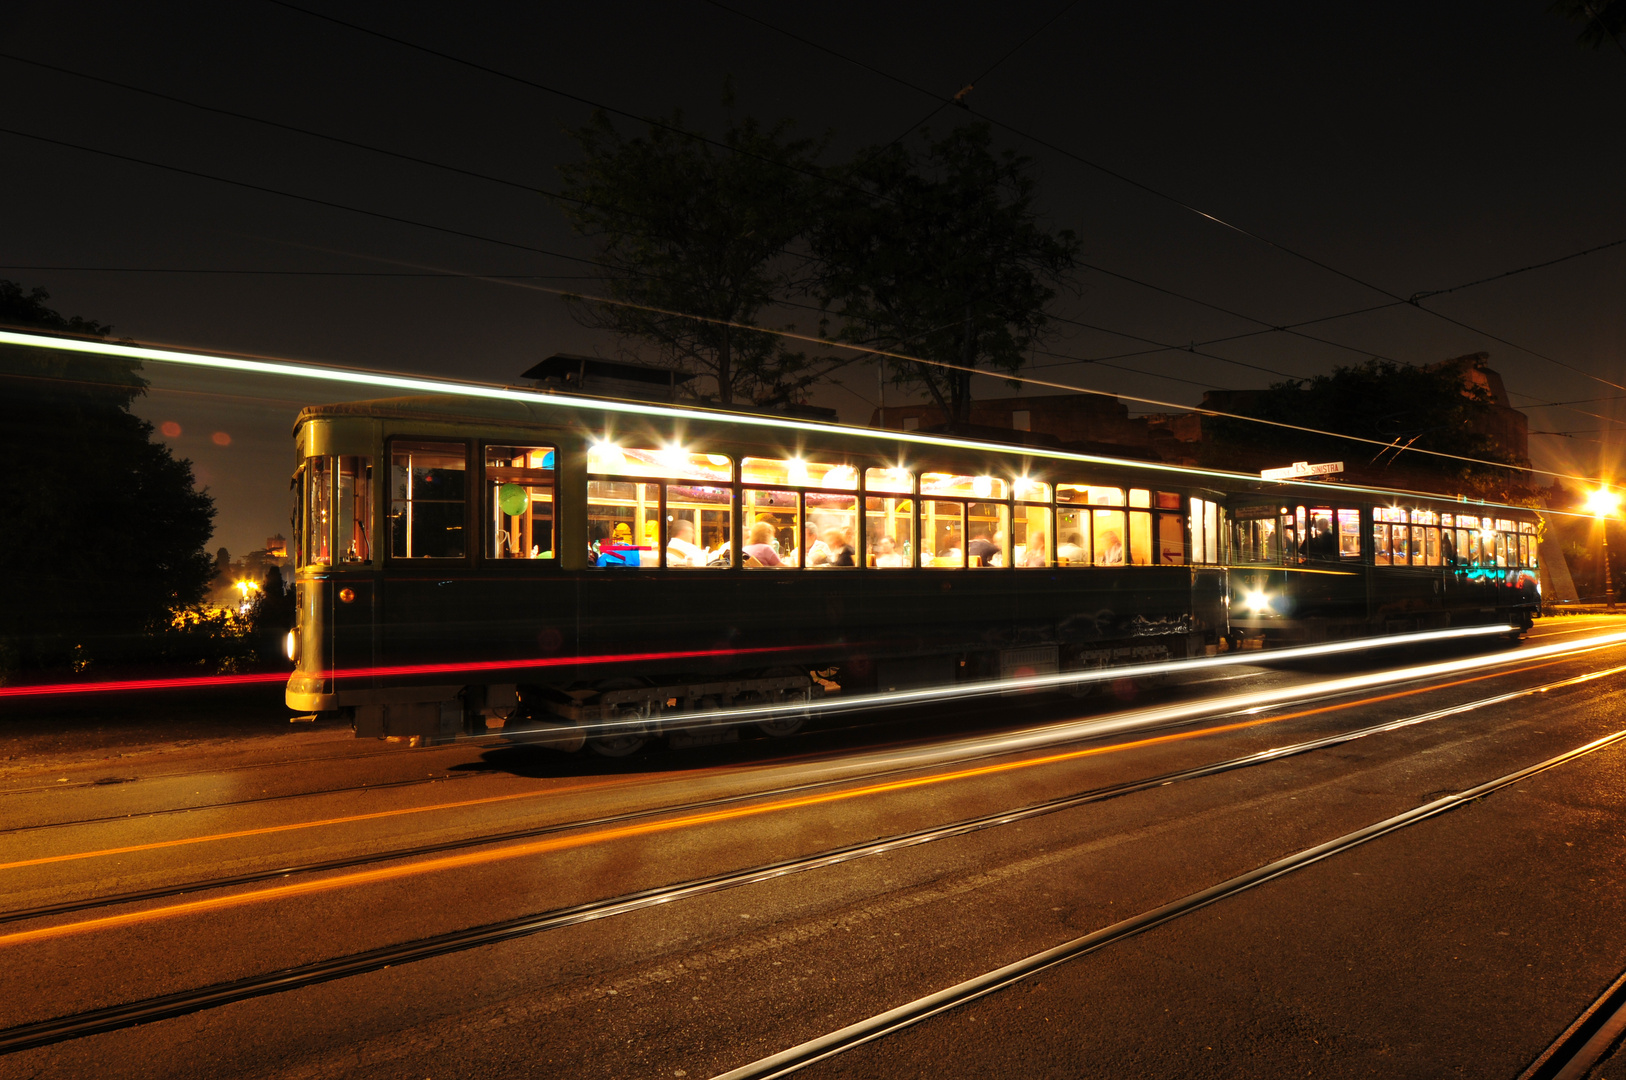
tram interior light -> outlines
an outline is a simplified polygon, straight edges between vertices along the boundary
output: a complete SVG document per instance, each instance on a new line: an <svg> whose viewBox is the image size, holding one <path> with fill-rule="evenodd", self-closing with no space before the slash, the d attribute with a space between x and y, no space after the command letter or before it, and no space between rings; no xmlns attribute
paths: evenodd
<svg viewBox="0 0 1626 1080"><path fill-rule="evenodd" d="M787 482L796 485L805 485L808 481L807 463L799 458L793 458L786 461L787 473Z"/></svg>
<svg viewBox="0 0 1626 1080"><path fill-rule="evenodd" d="M991 496L993 488L992 476L980 475L973 478L972 490L975 497L984 498Z"/></svg>
<svg viewBox="0 0 1626 1080"><path fill-rule="evenodd" d="M617 445L607 440L591 445L589 452L589 468L596 471L617 472L623 471L625 466L625 456Z"/></svg>

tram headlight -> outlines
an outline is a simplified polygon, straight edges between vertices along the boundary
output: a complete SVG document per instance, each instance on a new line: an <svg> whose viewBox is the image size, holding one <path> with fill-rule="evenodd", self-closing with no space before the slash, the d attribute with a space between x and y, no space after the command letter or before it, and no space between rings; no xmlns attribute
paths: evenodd
<svg viewBox="0 0 1626 1080"><path fill-rule="evenodd" d="M296 628L288 630L284 642L284 651L289 660L297 663L299 656L299 632Z"/></svg>
<svg viewBox="0 0 1626 1080"><path fill-rule="evenodd" d="M1259 616L1274 614L1270 598L1263 590L1248 590L1243 596L1243 605L1252 615Z"/></svg>

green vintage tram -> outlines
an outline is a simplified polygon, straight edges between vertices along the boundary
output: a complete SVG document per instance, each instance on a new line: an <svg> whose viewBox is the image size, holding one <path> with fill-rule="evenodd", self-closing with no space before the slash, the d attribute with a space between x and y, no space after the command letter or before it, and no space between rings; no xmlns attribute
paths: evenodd
<svg viewBox="0 0 1626 1080"><path fill-rule="evenodd" d="M358 735L439 739L520 717L560 748L627 754L655 735L680 743L727 737L717 712L730 706L808 699L838 685L846 693L1197 655L1227 633L1222 497L1209 475L1166 467L755 415L544 394L507 400L423 396L306 408L298 418L295 528L299 624L290 635L289 707L301 712L351 711ZM785 734L795 721L773 720L764 729Z"/></svg>
<svg viewBox="0 0 1626 1080"><path fill-rule="evenodd" d="M1334 484L1268 482L1237 474L701 408L518 392L506 397L419 396L305 408L295 424L298 625L289 635L288 705L298 712L349 712L358 735L434 741L517 722L558 748L629 754L657 735L679 746L733 737L730 708L808 701L838 687L844 694L1197 656L1225 639L1311 640L1499 622L1517 636L1539 610L1535 513ZM786 735L799 722L780 713L759 727Z"/></svg>

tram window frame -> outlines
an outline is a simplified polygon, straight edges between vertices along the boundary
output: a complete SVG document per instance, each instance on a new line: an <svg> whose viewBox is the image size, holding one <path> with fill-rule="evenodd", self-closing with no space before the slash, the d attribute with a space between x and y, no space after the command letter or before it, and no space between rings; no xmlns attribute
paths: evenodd
<svg viewBox="0 0 1626 1080"><path fill-rule="evenodd" d="M1229 516L1229 532L1233 562L1242 565L1280 565L1282 561L1280 538L1281 515L1273 505L1236 508Z"/></svg>
<svg viewBox="0 0 1626 1080"><path fill-rule="evenodd" d="M386 551L386 561L403 565L468 563L471 557L469 538L473 531L470 518L472 501L469 496L469 478L472 449L470 440L441 436L404 434L390 437L386 442L385 453L389 468L390 488L386 502L386 513L389 524L389 542ZM412 497L410 486L406 498L397 498L396 475L398 447L414 447L461 447L464 468L445 471L461 472L463 481L463 496L458 499L417 499ZM462 549L461 554L440 556L434 555L398 554L397 541L398 537L397 522L401 520L396 510L397 503L406 504L408 514L404 530L405 546L410 553L415 517L411 510L411 503L421 503L427 505L461 505L461 525L445 525L446 531L461 531Z"/></svg>
<svg viewBox="0 0 1626 1080"><path fill-rule="evenodd" d="M301 548L302 566L315 567L329 567L333 565L332 510L332 457L328 455L308 455L301 468L302 480Z"/></svg>
<svg viewBox="0 0 1626 1080"><path fill-rule="evenodd" d="M370 455L335 455L333 472L334 494L334 526L333 551L340 565L350 566L371 563L376 542L373 536L374 523L373 508L375 487L372 459ZM349 532L348 540L344 539L344 532Z"/></svg>
<svg viewBox="0 0 1626 1080"><path fill-rule="evenodd" d="M1048 568L1056 565L1056 548L1054 493L1052 484L1022 476L1013 481L1012 489L1016 497L1013 501L1010 538L1010 563L1017 568ZM1040 551L1034 551L1033 539L1037 534L1043 541ZM1016 534L1019 527L1022 532L1020 556L1017 551L1018 541Z"/></svg>
<svg viewBox="0 0 1626 1080"><path fill-rule="evenodd" d="M510 440L482 440L479 446L481 501L481 558L483 562L506 566L520 565L557 567L559 563L559 523L560 495L559 472L560 449L556 443L523 443ZM509 531L500 527L498 517L514 519L521 515L503 513L500 503L502 489L510 485L525 489L527 501L523 511L529 518L533 540L536 536L535 489L545 487L548 495L547 504L551 509L547 517L548 548L535 554L498 554L499 534ZM498 450L521 452L528 456L541 452L545 454L542 466L495 465L491 455ZM494 467L514 474L544 472L548 474L546 481L500 484L491 479ZM533 543L533 549L541 546Z"/></svg>
<svg viewBox="0 0 1626 1080"><path fill-rule="evenodd" d="M785 571L799 569L803 532L803 501L800 492L792 488L759 486L754 484L740 487L740 496L742 568L752 570ZM773 540L778 546L774 553L779 561L771 564L758 561L755 556L747 556L744 550L749 544L751 531L757 523L764 521L774 528ZM788 506L778 502L755 503L752 499L753 494L788 499ZM791 519L787 528L779 519L788 515ZM784 537L788 527L789 541Z"/></svg>

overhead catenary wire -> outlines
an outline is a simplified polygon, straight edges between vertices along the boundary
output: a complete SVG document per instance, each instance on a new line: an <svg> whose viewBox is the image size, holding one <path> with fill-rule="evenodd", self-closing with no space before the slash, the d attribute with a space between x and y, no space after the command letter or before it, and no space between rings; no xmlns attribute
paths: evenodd
<svg viewBox="0 0 1626 1080"><path fill-rule="evenodd" d="M1409 306L1464 329L1614 388L1626 391L1626 386L1422 305L1421 300L1432 294L1401 295L1304 252L1237 224L1144 182L1010 123L979 112L978 117L1004 130L1203 219L1388 298L1397 306ZM920 93L941 100L941 95L869 64L859 61L756 16L747 14L717 0L706 0L714 6ZM1609 243L1580 254L1615 246L1623 241ZM1558 259L1531 268L1563 261Z"/></svg>
<svg viewBox="0 0 1626 1080"><path fill-rule="evenodd" d="M578 202L584 205L595 205L590 201L535 187L531 185L481 172L412 155L326 133L315 131L279 121L196 102L170 94L67 68L7 53L0 53L0 58L37 67L57 73L83 79L202 111L239 120L268 126L272 128L306 136L424 166L444 170L467 177L482 180L564 201ZM1160 343L1148 338L1113 330L1053 314L1051 318L1058 322L1079 326L1083 328L1120 336L1154 345L1153 349L1098 358L1067 359L1063 354L1047 353L1058 358L1060 362L1056 364L1038 365L1039 369L1068 365L1076 363L1093 363L1129 373L1193 385L1205 386L1211 389L1216 388L1207 383L1168 375L1160 372L1152 372L1108 363L1104 361L1140 355L1153 355L1164 352L1176 351L1199 355L1225 363L1287 378L1298 377L1279 370L1209 352L1198 352L1195 341L1188 346ZM1348 351L1372 355L1369 351L1324 338L1298 332L1297 327L1308 323L1280 326L1246 314L1156 285L1098 265L1085 263L1087 268L1130 282L1144 288L1160 292L1238 318L1253 322L1265 328L1264 330L1207 341L1201 344L1206 345L1279 331L1293 334L1311 341ZM1528 269L1534 269L1550 265L1596 251L1600 251L1626 242L1623 240L1593 247L1583 251L1516 270L1511 271L1446 289L1417 294L1417 296L1427 296L1438 295L1520 273ZM1075 3L1069 3L1017 45L1008 51L982 74L978 79L993 71L1017 51L1073 7ZM387 38L392 42L416 48L423 48L412 43L362 27L303 9L291 4L281 3L281 5L312 15L341 23L347 27ZM521 81L552 93L563 94L576 100L626 116L633 115L558 89L528 80ZM741 152L736 148L708 139L701 135L655 121L647 121L658 126L666 127L676 133L706 141L734 152ZM859 63L829 49L785 31L780 31L797 40L851 63ZM925 89L880 71L868 65L859 65L922 93L930 94ZM736 11L721 4L717 6L755 22L778 30L763 20ZM1611 423L1626 425L1626 421L1619 421L1582 410L1570 410ZM438 56L461 63L473 63L433 50L426 50ZM520 78L480 65L473 65L482 70L512 78ZM1379 308L1396 306L1404 301L1397 300L1388 304L1362 310L1375 310ZM472 275L468 277L506 277L518 275ZM542 251L562 258L572 258L572 256ZM794 303L784 303L789 307L805 307ZM601 266L594 260L582 260ZM819 173L819 178L825 180L830 179ZM143 162L149 165L159 165L153 162ZM1541 401L1541 405L1556 404ZM954 101L964 104L958 97ZM269 0L279 4L281 0ZM561 279L567 275L557 275ZM1380 359L1393 359L1379 356ZM584 275L582 279L590 279Z"/></svg>
<svg viewBox="0 0 1626 1080"><path fill-rule="evenodd" d="M398 223L416 226L464 238L493 243L517 249L597 266L603 266L595 260L516 242L414 220L397 215L393 215L310 196L284 191L266 186L206 173L199 171L152 161L134 156L82 145L14 129L0 127L0 132L59 146L107 156L115 159L176 172L182 174L223 183L263 193L281 196L331 208L360 214ZM726 320L704 319L742 329L785 336L816 343L829 347L846 349L875 356L890 356L926 365L955 370L962 370L981 375L999 377L997 373L988 372L978 368L931 361L901 353L890 353L872 348L856 346L831 340L773 330L758 326ZM703 318L688 313L665 311L635 304L629 304L600 297L580 297L599 303L608 303L654 311L681 318ZM1234 363L1249 367L1258 367L1215 354L1198 353L1192 348L1183 349L1176 345L1152 342L1165 349L1191 352L1227 363ZM1065 384L1027 378L1020 380L1038 385L1089 393L1103 393L1098 390ZM1415 450L1413 452L1458 458L1462 460L1499 468L1527 468L1520 466L1510 466L1504 463L1486 461L1457 455L1442 455L1437 451ZM1125 394L1117 394L1122 399L1177 409L1187 409L1186 405L1147 398L1140 398ZM1305 428L1296 429L1339 438L1366 442L1373 445L1388 446L1387 442ZM1220 416L1226 416L1266 424L1277 424L1271 421L1264 421L1249 417L1242 417L1216 410L1204 410L1199 408L1194 411ZM353 25L316 13L310 12L279 0L267 0L274 3L346 25ZM552 290L564 296L573 297L581 296L577 291ZM1551 473L1546 470L1530 470L1556 476L1568 476L1571 474ZM551 92L566 93L540 84L534 84ZM1143 375L1152 374L1132 369L1120 369ZM472 65L499 74L504 74L480 65ZM399 40L386 35L376 34L393 41ZM445 55L433 50L424 49L436 55ZM401 42L416 48L424 48L407 42ZM1293 425L1277 425L1276 426L1293 427ZM681 132L687 136L694 133ZM1258 368L1267 371L1271 369Z"/></svg>

